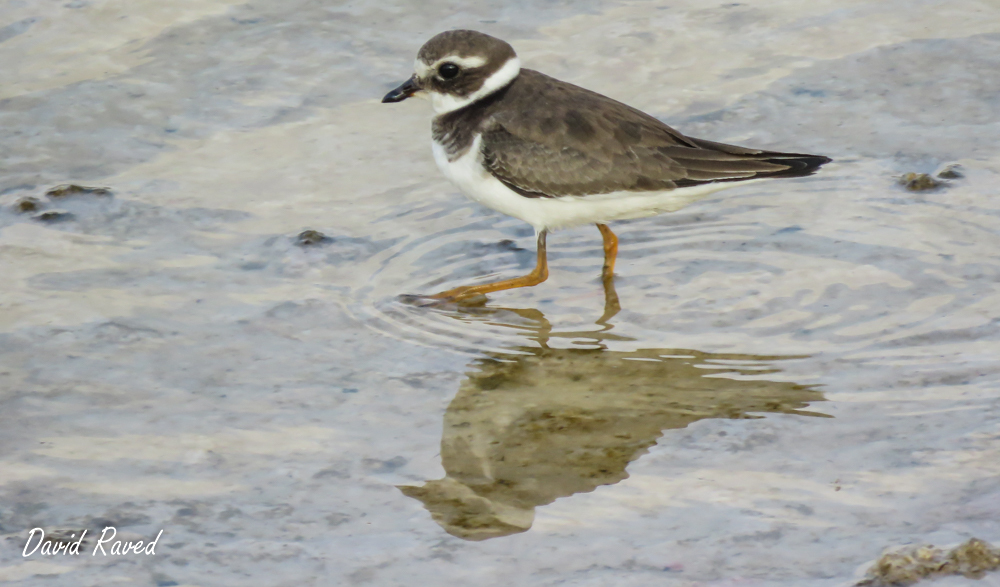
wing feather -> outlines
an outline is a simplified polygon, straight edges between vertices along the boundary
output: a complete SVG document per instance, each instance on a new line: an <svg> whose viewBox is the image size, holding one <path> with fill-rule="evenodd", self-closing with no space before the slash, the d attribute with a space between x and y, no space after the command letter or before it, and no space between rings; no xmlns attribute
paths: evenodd
<svg viewBox="0 0 1000 587"><path fill-rule="evenodd" d="M770 152L687 137L651 116L609 98L530 70L523 70L504 100L518 107L515 112L500 110L495 112L483 129L481 145L484 162L495 177L519 193L529 197L581 196L619 191L659 191L718 181L736 181L765 177L788 177L809 175L830 159L820 156Z"/></svg>

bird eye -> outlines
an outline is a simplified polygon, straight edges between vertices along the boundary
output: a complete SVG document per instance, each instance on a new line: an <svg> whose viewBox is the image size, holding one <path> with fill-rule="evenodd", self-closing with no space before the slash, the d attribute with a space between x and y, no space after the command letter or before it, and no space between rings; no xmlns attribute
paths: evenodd
<svg viewBox="0 0 1000 587"><path fill-rule="evenodd" d="M447 80L455 78L460 72L460 68L456 65L452 63L445 63L440 66L438 70L439 74L442 78Z"/></svg>

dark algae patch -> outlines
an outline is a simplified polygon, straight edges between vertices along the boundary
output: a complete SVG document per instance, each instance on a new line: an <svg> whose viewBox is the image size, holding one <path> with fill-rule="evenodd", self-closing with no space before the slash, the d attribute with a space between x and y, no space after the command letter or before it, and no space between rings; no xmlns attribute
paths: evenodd
<svg viewBox="0 0 1000 587"><path fill-rule="evenodd" d="M88 197L111 198L113 194L111 188L101 187L91 187L74 184L61 184L46 190L44 194L49 201L36 197L27 196L19 199L11 206L11 210L18 214L32 214L31 219L46 223L56 223L76 220L76 213L63 209L57 209L45 210L53 203L68 202L70 198L83 197L85 202Z"/></svg>

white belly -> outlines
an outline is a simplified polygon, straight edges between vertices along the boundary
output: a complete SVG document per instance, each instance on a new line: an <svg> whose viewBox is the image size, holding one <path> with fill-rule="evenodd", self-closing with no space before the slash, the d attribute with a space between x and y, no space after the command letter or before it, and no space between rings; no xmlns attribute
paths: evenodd
<svg viewBox="0 0 1000 587"><path fill-rule="evenodd" d="M529 198L517 194L491 175L483 165L480 147L481 137L477 136L468 152L454 161L449 161L443 147L432 141L434 158L444 175L472 200L500 212L520 219L530 224L538 231L650 216L662 213L675 211L712 193L734 185L727 183L715 183L657 192L614 192L605 194L582 196L565 196L557 198ZM743 184L760 180L749 180L739 183Z"/></svg>

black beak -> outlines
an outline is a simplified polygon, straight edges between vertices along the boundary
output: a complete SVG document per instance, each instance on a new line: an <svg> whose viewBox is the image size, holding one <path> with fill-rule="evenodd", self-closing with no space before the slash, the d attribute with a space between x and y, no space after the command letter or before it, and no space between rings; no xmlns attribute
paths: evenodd
<svg viewBox="0 0 1000 587"><path fill-rule="evenodd" d="M420 89L416 82L416 75L414 75L398 87L386 94L382 99L382 103L391 103L400 102L410 97Z"/></svg>

